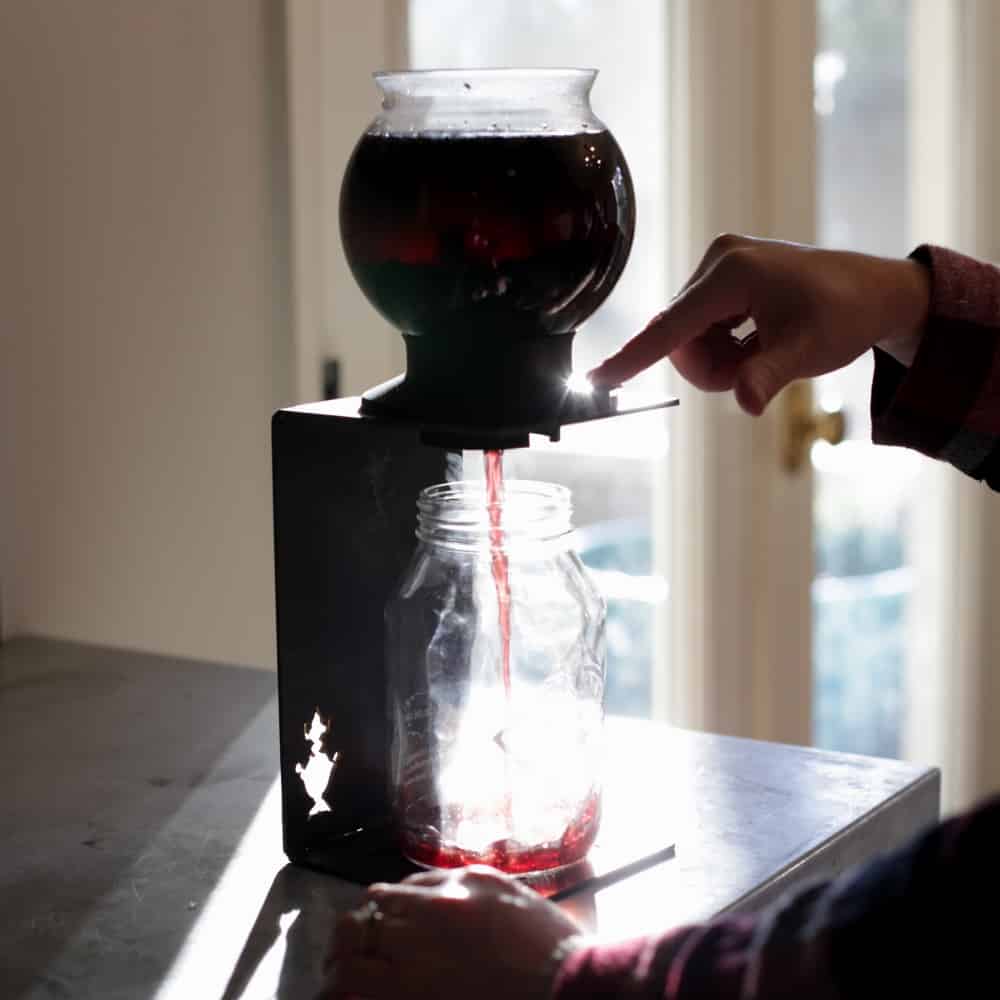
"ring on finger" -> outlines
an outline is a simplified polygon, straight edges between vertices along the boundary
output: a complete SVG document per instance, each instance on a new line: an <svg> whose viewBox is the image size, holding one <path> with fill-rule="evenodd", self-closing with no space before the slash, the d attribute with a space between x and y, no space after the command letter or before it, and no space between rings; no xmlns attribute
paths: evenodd
<svg viewBox="0 0 1000 1000"><path fill-rule="evenodd" d="M383 913L376 900L372 899L366 902L362 908L364 920L362 927L362 936L360 952L367 957L374 957L378 955L384 917Z"/></svg>
<svg viewBox="0 0 1000 1000"><path fill-rule="evenodd" d="M748 318L730 330L730 336L739 346L743 346L751 342L757 335L757 326L752 316Z"/></svg>

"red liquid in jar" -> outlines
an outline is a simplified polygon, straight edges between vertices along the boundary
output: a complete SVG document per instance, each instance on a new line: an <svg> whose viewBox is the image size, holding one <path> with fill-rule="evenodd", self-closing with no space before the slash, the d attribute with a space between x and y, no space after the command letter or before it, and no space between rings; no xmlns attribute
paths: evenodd
<svg viewBox="0 0 1000 1000"><path fill-rule="evenodd" d="M478 864L488 865L510 874L519 875L549 870L573 864L584 859L595 841L600 823L601 799L599 793L592 793L584 803L578 815L567 828L559 841L534 845L522 845L511 839L497 840L481 851L471 851L441 843L438 836L418 837L416 831L406 830L404 845L406 855L415 862L429 867L452 868Z"/></svg>

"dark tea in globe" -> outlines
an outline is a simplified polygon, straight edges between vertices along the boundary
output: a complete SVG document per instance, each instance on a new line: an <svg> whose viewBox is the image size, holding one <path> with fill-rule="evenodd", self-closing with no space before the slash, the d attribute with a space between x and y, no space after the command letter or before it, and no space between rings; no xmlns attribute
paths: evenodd
<svg viewBox="0 0 1000 1000"><path fill-rule="evenodd" d="M568 333L589 317L612 289L627 259L634 223L634 194L618 145L608 131L583 131L577 134L365 134L355 149L342 186L340 213L343 245L354 276L369 299L391 324L406 333L446 337L507 338Z"/></svg>

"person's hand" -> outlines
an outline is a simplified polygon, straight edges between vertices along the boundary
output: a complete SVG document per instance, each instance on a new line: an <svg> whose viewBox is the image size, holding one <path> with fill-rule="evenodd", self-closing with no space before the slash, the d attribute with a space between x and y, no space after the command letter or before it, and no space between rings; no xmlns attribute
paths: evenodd
<svg viewBox="0 0 1000 1000"><path fill-rule="evenodd" d="M929 309L929 276L921 264L909 259L892 259L725 234L716 239L681 292L645 329L588 375L594 386L615 387L663 357L669 357L678 372L696 387L710 391L734 390L740 407L757 416L783 387L796 379L813 377L838 369L877 344L908 365L912 362ZM731 332L748 318L754 321L757 333L741 344Z"/></svg>
<svg viewBox="0 0 1000 1000"><path fill-rule="evenodd" d="M366 905L339 918L328 963L333 972L333 986L320 996L334 1000L361 997L371 1000L505 1000L541 1000L548 997L561 955L581 940L581 928L561 910L530 889L489 868L475 867L460 870L420 873L397 885L379 884L369 887Z"/></svg>

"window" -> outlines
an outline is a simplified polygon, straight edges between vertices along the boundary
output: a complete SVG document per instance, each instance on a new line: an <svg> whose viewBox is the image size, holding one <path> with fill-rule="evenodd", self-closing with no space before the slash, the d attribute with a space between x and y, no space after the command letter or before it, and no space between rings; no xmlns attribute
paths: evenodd
<svg viewBox="0 0 1000 1000"><path fill-rule="evenodd" d="M922 458L912 451L872 446L869 401L873 361L870 351L851 366L817 381L820 401L842 405L847 414L848 440L835 448L819 442L814 448L816 578L813 586L814 741L824 748L887 756L900 756L905 706L905 618L915 579L908 556L907 522ZM818 0L818 39L815 70L819 242L827 246L899 257L907 252L909 29L909 0Z"/></svg>

